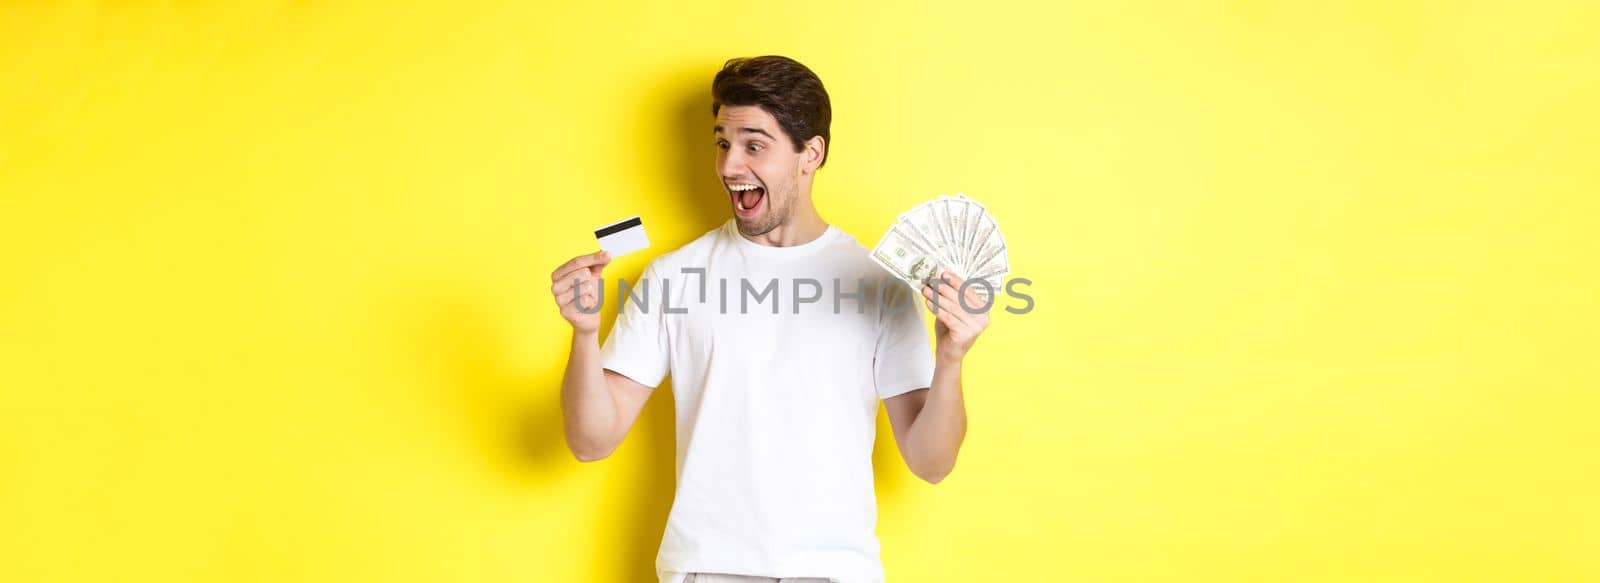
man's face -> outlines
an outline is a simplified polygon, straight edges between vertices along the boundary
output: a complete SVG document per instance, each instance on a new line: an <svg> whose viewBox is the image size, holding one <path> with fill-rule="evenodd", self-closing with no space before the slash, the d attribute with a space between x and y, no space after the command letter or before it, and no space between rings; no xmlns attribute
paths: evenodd
<svg viewBox="0 0 1600 583"><path fill-rule="evenodd" d="M788 219L799 195L799 183L802 165L801 154L794 151L794 147L773 116L758 106L723 106L717 114L714 130L715 141L718 148L717 171L728 193L739 231L746 236L762 235L785 223Z"/></svg>

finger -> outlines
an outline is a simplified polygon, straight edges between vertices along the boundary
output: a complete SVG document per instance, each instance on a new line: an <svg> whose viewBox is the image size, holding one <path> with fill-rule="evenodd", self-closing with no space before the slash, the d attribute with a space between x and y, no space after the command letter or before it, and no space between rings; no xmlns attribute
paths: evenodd
<svg viewBox="0 0 1600 583"><path fill-rule="evenodd" d="M566 287L555 294L558 305L564 306L572 303L575 298L579 298L587 296L592 297L595 295L596 285L593 281L581 281L575 286L569 282L563 287Z"/></svg>
<svg viewBox="0 0 1600 583"><path fill-rule="evenodd" d="M942 309L940 316L944 320L944 324L952 330L959 333L964 333L974 327L966 318L966 314L956 307L951 309Z"/></svg>
<svg viewBox="0 0 1600 583"><path fill-rule="evenodd" d="M959 305L961 311L969 315L985 315L993 308L993 300L985 300L983 295L979 293L980 284L968 285L964 291L961 287L966 281L952 275L955 283L951 286L953 297L961 299L966 303Z"/></svg>
<svg viewBox="0 0 1600 583"><path fill-rule="evenodd" d="M962 278L952 271L944 271L940 276L946 286L954 290L959 294L966 280Z"/></svg>
<svg viewBox="0 0 1600 583"><path fill-rule="evenodd" d="M594 280L580 276L577 277L564 279L552 285L552 293L558 295L568 295L576 284L581 291L594 288Z"/></svg>
<svg viewBox="0 0 1600 583"><path fill-rule="evenodd" d="M944 305L940 305L935 307L933 302L930 300L924 302L934 314L938 322L943 324L953 332L960 334L964 332L968 327L966 323L962 320L953 312Z"/></svg>
<svg viewBox="0 0 1600 583"><path fill-rule="evenodd" d="M956 298L965 297L966 305L978 311L986 311L984 302L977 292L978 284L967 286L963 289L967 281L953 272L947 271L941 274L941 279L945 281Z"/></svg>
<svg viewBox="0 0 1600 583"><path fill-rule="evenodd" d="M603 250L591 254L581 255L570 260L559 267L552 274L552 281L558 281L564 278L573 272L597 264L608 263L610 259L609 254Z"/></svg>
<svg viewBox="0 0 1600 583"><path fill-rule="evenodd" d="M973 324L968 320L961 317L959 311L945 313L943 321L950 332L950 336L963 342L976 336L976 330Z"/></svg>
<svg viewBox="0 0 1600 583"><path fill-rule="evenodd" d="M940 287L937 293L933 293L933 287L929 286L924 289L925 302L929 308L936 316L948 312L951 318L961 318L961 309L959 305L946 287Z"/></svg>
<svg viewBox="0 0 1600 583"><path fill-rule="evenodd" d="M950 271L945 271L929 279L931 286L937 291L941 293L948 291L954 293L958 293L964 280L963 280Z"/></svg>
<svg viewBox="0 0 1600 583"><path fill-rule="evenodd" d="M967 304L980 313L985 314L992 308L992 304L984 300L984 297L978 293L977 286L971 286L966 290Z"/></svg>
<svg viewBox="0 0 1600 583"><path fill-rule="evenodd" d="M941 288L939 303L941 308L947 308L958 317L964 320L972 315L968 310L969 308L976 309L979 305L969 301L966 305L961 304L956 288L948 287Z"/></svg>
<svg viewBox="0 0 1600 583"><path fill-rule="evenodd" d="M582 310L593 311L596 306L595 296L590 293L586 293L579 295L573 307Z"/></svg>
<svg viewBox="0 0 1600 583"><path fill-rule="evenodd" d="M922 289L922 294L929 311L936 315L939 309L945 307L945 303L942 299L938 299L940 296L936 293L931 285L925 285Z"/></svg>
<svg viewBox="0 0 1600 583"><path fill-rule="evenodd" d="M576 299L593 294L590 290L580 287L576 288L576 294L572 288L570 288L556 295L556 299L559 304L564 306L570 304Z"/></svg>
<svg viewBox="0 0 1600 583"><path fill-rule="evenodd" d="M951 308L948 302L941 296L925 300L925 304L932 313L937 317L943 318L949 315L953 315Z"/></svg>
<svg viewBox="0 0 1600 583"><path fill-rule="evenodd" d="M576 285L572 279L563 279L551 285L551 293L556 296L560 296L567 295L573 286Z"/></svg>
<svg viewBox="0 0 1600 583"><path fill-rule="evenodd" d="M576 273L587 273L586 268L596 265L608 264L611 259L608 253L602 250L594 253L575 257L557 269L552 275L553 280L558 280L569 277Z"/></svg>
<svg viewBox="0 0 1600 583"><path fill-rule="evenodd" d="M952 337L963 338L967 336L971 327L956 315L956 312L948 312L943 315L946 327L951 330Z"/></svg>

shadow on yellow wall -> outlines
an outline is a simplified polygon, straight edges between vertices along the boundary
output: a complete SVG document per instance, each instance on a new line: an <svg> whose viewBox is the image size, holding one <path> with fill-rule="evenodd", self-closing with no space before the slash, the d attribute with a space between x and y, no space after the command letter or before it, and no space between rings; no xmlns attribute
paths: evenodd
<svg viewBox="0 0 1600 583"><path fill-rule="evenodd" d="M461 396L461 406L470 411L483 460L506 479L534 488L544 487L567 474L562 467L576 463L563 439L559 384L565 367L565 354L547 354L539 374L519 375L507 361L507 348L488 307L474 306L470 298L458 297L424 301L437 342L415 356L440 359L455 378L444 390ZM655 578L654 562L674 493L675 435L673 395L670 378L655 391L617 454L592 464L629 466L605 488L618 494L605 499L607 524L598 530L592 545L618 566L621 581L646 581ZM665 138L652 152L668 154L673 172L658 181L674 188L651 196L668 197L685 212L675 219L693 237L723 224L730 216L715 166L715 149L709 147L712 123L708 81L694 85L675 86L661 93L675 98L670 117L660 117L661 107L648 107L640 122ZM607 269L607 293L614 297L617 278L637 282L644 264ZM874 455L876 463L900 463L885 423ZM608 334L620 303L608 297L601 333ZM655 241L646 257L664 253L688 241ZM705 72L697 69L664 76L663 81L702 78ZM880 471L880 483L893 483L896 475ZM548 334L565 337L571 332L563 327Z"/></svg>

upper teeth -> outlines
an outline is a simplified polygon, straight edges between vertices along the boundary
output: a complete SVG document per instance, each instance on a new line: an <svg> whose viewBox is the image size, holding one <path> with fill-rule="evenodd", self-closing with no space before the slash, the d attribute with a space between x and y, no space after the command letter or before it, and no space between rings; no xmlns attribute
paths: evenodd
<svg viewBox="0 0 1600 583"><path fill-rule="evenodd" d="M743 184L737 185L730 185L730 189L734 191L744 191L754 189L759 187L755 185Z"/></svg>

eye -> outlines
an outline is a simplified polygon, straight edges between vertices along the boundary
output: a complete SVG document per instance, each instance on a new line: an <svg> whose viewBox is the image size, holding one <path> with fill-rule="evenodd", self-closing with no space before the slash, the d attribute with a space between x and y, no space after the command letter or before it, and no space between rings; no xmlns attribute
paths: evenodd
<svg viewBox="0 0 1600 583"><path fill-rule="evenodd" d="M759 143L752 143L747 147L752 153L756 153L761 151L764 149L764 145Z"/></svg>
<svg viewBox="0 0 1600 583"><path fill-rule="evenodd" d="M716 146L720 149L725 150L729 148L729 144L725 140L717 139L716 142Z"/></svg>

